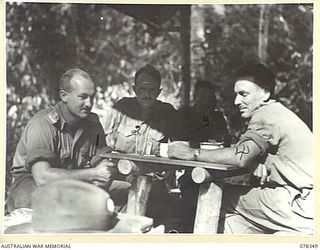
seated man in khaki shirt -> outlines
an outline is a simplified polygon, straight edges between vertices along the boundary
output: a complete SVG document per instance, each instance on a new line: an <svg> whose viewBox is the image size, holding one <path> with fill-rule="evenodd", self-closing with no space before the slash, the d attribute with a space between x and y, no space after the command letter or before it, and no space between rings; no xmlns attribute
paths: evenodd
<svg viewBox="0 0 320 250"><path fill-rule="evenodd" d="M283 105L273 99L275 86L275 77L269 68L262 64L252 64L239 69L237 80L234 86L234 91L236 95L234 103L238 107L242 118L249 120L247 131L241 135L238 143L232 147L213 150L199 150L190 148L182 144L169 145L168 153L169 157L182 159L234 165L240 168L252 168L252 171L264 179L259 187L245 186L229 186L224 189L221 217L220 232L227 234L314 234L314 190L313 137L312 133L305 123L295 114Z"/></svg>
<svg viewBox="0 0 320 250"><path fill-rule="evenodd" d="M131 184L124 182L116 182L113 178L116 168L113 163L99 157L99 151L106 148L106 144L103 129L96 114L90 112L95 94L95 86L89 75L85 72L79 69L72 69L65 72L62 76L60 82L60 89L59 93L61 101L55 106L41 111L31 118L24 130L16 149L11 170L13 178L12 184L9 191L7 204L9 212L19 208L31 208L31 198L33 191L39 187L44 186L63 179L73 179L93 183L110 192L113 199L123 204L127 195L127 190Z"/></svg>
<svg viewBox="0 0 320 250"><path fill-rule="evenodd" d="M146 154L148 155L157 153L161 141L166 141L170 138L174 138L183 132L179 127L176 111L171 104L159 101L157 98L161 91L161 76L158 70L154 67L150 65L146 65L138 70L135 75L133 90L137 96L131 98L125 97L118 101L114 106L111 111L107 113L106 122L104 128L107 144L115 150L121 152L129 153ZM163 182L154 182L149 199L147 215L153 217L163 213L169 207L167 199L169 199L166 188ZM161 180L164 176L159 176ZM154 202L149 201L154 200Z"/></svg>
<svg viewBox="0 0 320 250"><path fill-rule="evenodd" d="M113 107L111 111L107 113L106 122L104 128L107 144L115 150L128 153L147 154L155 154L159 148L160 141L177 136L181 132L176 125L177 124L176 111L172 105L158 100L157 99L161 91L160 85L161 83L161 75L157 69L150 65L146 65L138 70L135 75L135 85L132 87L137 96L131 98L125 97L118 101Z"/></svg>

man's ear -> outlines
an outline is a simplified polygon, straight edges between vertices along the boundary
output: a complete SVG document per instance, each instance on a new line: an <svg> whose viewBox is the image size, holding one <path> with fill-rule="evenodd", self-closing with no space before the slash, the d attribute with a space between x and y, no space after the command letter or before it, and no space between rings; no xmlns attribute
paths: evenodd
<svg viewBox="0 0 320 250"><path fill-rule="evenodd" d="M67 98L68 92L67 92L64 90L60 90L59 93L60 98L62 101L62 102L66 103L67 102Z"/></svg>
<svg viewBox="0 0 320 250"><path fill-rule="evenodd" d="M264 96L263 101L265 102L269 101L271 97L271 93L267 90L265 88L264 92Z"/></svg>

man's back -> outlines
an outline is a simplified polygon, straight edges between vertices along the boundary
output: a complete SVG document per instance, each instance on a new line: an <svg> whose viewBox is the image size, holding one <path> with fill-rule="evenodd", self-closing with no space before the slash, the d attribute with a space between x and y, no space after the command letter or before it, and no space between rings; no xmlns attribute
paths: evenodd
<svg viewBox="0 0 320 250"><path fill-rule="evenodd" d="M221 112L216 110L210 109L204 114L199 114L194 107L188 107L182 109L178 111L181 118L184 129L187 131L188 140L197 141L199 142L213 140L220 141L224 141L227 145L230 142L228 133L226 120Z"/></svg>

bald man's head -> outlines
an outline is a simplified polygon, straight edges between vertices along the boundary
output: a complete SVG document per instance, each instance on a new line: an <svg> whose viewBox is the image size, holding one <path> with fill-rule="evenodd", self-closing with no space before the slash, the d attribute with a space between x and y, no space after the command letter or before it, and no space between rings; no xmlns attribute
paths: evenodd
<svg viewBox="0 0 320 250"><path fill-rule="evenodd" d="M71 81L74 76L81 77L82 77L87 80L91 82L94 82L90 79L92 78L84 71L80 69L70 69L64 73L60 79L59 86L59 90L64 90L69 92L71 89Z"/></svg>

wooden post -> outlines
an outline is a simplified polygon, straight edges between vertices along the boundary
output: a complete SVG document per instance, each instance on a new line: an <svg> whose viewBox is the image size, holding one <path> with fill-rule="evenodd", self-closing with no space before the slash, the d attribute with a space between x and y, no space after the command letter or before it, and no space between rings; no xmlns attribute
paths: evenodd
<svg viewBox="0 0 320 250"><path fill-rule="evenodd" d="M194 227L194 233L217 233L218 225L219 221L222 198L222 184L213 182L212 183L213 177L206 169L198 167L192 170L192 177L193 181L200 184L195 222Z"/></svg>
<svg viewBox="0 0 320 250"><path fill-rule="evenodd" d="M181 46L182 66L181 70L182 76L182 106L188 106L190 101L190 30L191 5L186 5L181 8L181 31L180 36Z"/></svg>
<svg viewBox="0 0 320 250"><path fill-rule="evenodd" d="M213 233L213 234L217 233L220 213L222 198L222 188L221 184L219 184L212 182L207 182L200 185L197 208L196 216L195 220L194 231L195 234L206 233Z"/></svg>
<svg viewBox="0 0 320 250"><path fill-rule="evenodd" d="M152 183L152 178L151 176L141 175L133 175L133 177L130 190L129 191L128 198L127 211L125 211L129 214L140 215L145 215L150 191Z"/></svg>
<svg viewBox="0 0 320 250"><path fill-rule="evenodd" d="M121 159L122 160L119 160L117 167L120 173L124 175L128 175L133 173L137 173L139 170L139 169L135 163L133 161Z"/></svg>
<svg viewBox="0 0 320 250"><path fill-rule="evenodd" d="M211 179L211 175L206 169L199 167L197 167L193 169L191 175L192 179L195 183L199 184L210 181L212 178Z"/></svg>

